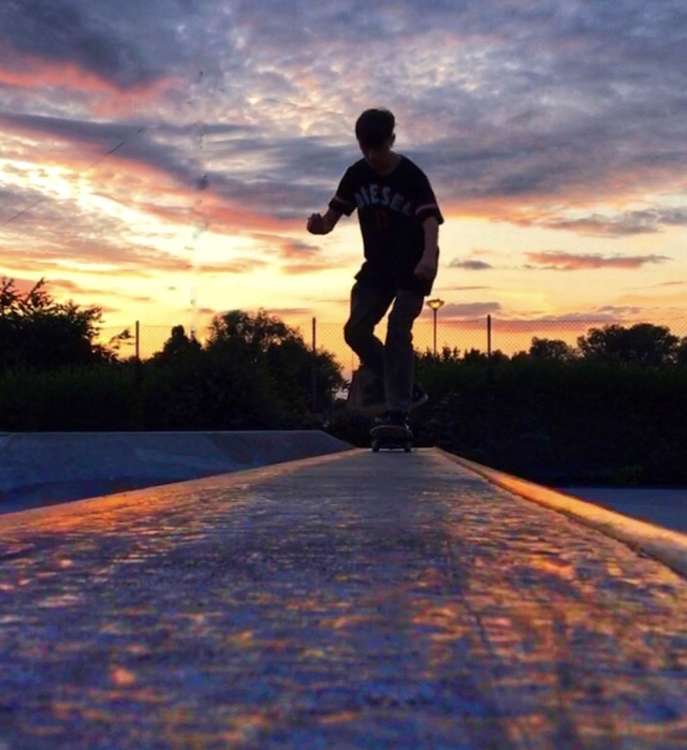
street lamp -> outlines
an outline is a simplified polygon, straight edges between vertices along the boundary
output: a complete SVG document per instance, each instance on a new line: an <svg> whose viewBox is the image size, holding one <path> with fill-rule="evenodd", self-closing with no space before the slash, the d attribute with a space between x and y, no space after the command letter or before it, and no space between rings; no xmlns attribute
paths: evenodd
<svg viewBox="0 0 687 750"><path fill-rule="evenodd" d="M433 313L433 349L434 357L436 357L437 351L437 314L439 309L445 304L444 301L438 298L427 300L427 305L432 309Z"/></svg>

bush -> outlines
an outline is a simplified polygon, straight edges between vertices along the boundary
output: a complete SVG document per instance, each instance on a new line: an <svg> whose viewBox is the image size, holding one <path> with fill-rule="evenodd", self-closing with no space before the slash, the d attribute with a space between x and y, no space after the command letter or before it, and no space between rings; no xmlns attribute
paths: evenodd
<svg viewBox="0 0 687 750"><path fill-rule="evenodd" d="M116 430L135 429L140 426L137 400L131 396L135 393L135 374L131 367L105 365L84 366L56 368L50 371L20 368L0 373L0 429L13 431L64 430Z"/></svg>
<svg viewBox="0 0 687 750"><path fill-rule="evenodd" d="M261 312L254 318L237 310L217 320L213 335L205 348L185 334L181 325L174 328L162 351L146 362L112 360L104 363L51 368L20 366L0 372L0 429L8 430L231 429L283 429L313 426L317 419L311 412L313 370L317 370L317 402L326 411L333 401L335 391L344 383L332 354L322 351L311 353L298 333Z"/></svg>
<svg viewBox="0 0 687 750"><path fill-rule="evenodd" d="M427 357L418 362L418 376L433 397L417 418L417 439L515 473L550 482L570 481L687 483L687 464L684 460L684 446L687 442L687 369L680 367L649 368L643 365L615 364L607 361L542 359L523 357L493 365L458 360L440 362Z"/></svg>

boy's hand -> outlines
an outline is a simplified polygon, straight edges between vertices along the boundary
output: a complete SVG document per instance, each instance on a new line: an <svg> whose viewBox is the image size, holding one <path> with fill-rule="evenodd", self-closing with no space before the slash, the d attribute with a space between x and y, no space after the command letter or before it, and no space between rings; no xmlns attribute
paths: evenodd
<svg viewBox="0 0 687 750"><path fill-rule="evenodd" d="M307 228L310 233L315 234L327 234L328 228L325 223L324 218L321 214L315 213L310 216L307 222Z"/></svg>
<svg viewBox="0 0 687 750"><path fill-rule="evenodd" d="M414 273L416 277L427 282L433 280L437 273L437 262L431 259L423 257L415 268Z"/></svg>

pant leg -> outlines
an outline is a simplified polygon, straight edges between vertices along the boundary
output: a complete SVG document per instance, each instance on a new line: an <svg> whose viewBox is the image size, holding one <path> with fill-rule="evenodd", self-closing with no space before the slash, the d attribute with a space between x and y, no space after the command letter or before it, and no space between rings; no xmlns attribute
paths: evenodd
<svg viewBox="0 0 687 750"><path fill-rule="evenodd" d="M347 343L359 357L362 365L368 368L383 382L385 365L384 345L374 334L374 328L384 316L394 298L394 291L386 291L366 286L356 283L351 291L350 316L344 327L344 336Z"/></svg>
<svg viewBox="0 0 687 750"><path fill-rule="evenodd" d="M385 350L385 386L387 397L387 409L392 410L408 411L411 405L414 373L414 352L412 344L412 328L414 321L422 310L424 303L423 293L407 290L398 290L394 304L389 316Z"/></svg>

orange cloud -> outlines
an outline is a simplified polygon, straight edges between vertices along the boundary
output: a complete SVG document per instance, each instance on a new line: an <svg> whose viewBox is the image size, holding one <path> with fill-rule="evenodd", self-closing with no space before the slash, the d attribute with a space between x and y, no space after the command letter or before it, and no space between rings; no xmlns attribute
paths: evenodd
<svg viewBox="0 0 687 750"><path fill-rule="evenodd" d="M267 242L268 249L276 252L278 256L288 262L281 266L281 272L288 274L303 274L336 269L342 267L341 259L334 257L325 258L321 256L321 249L317 246L294 238L266 233L251 233L251 238ZM303 221L298 221L298 227L302 228Z"/></svg>
<svg viewBox="0 0 687 750"><path fill-rule="evenodd" d="M302 260L305 258L313 258L320 253L320 248L316 246L298 239L271 234L261 233L252 233L251 236L255 239L268 242L271 248L276 248L281 258ZM299 228L302 228L303 222L299 221Z"/></svg>
<svg viewBox="0 0 687 750"><path fill-rule="evenodd" d="M189 271L194 267L189 259L172 255L156 249L138 245L118 244L102 239L95 241L84 240L74 237L64 244L47 242L33 243L25 249L3 248L0 257L0 266L6 268L10 274L35 272L44 275L51 270L60 275L74 271L85 274L123 277L156 275L160 271Z"/></svg>
<svg viewBox="0 0 687 750"><path fill-rule="evenodd" d="M596 254L575 254L556 251L552 252L530 252L525 254L532 263L538 264L542 269L559 270L579 270L604 268L625 269L635 269L651 263L661 263L671 259L665 256L652 255L630 256L604 256Z"/></svg>
<svg viewBox="0 0 687 750"><path fill-rule="evenodd" d="M287 274L303 274L307 273L331 270L341 267L340 263L333 261L315 260L315 261L300 263L293 263L282 266L281 271Z"/></svg>
<svg viewBox="0 0 687 750"><path fill-rule="evenodd" d="M478 197L451 195L439 198L445 218L481 219L510 223L525 227L533 226L603 236L618 236L637 233L636 229L625 232L622 220L605 220L601 217L573 220L564 218L566 211L595 211L601 202L606 210L625 211L638 200L646 200L646 194L652 191L663 192L675 189L681 192L681 187L675 176L675 169L665 165L658 165L640 170L633 164L624 169L618 167L613 171L612 178L600 183L595 183L592 190L587 183L569 184L554 196L548 191L534 187L526 193L513 195L496 193Z"/></svg>
<svg viewBox="0 0 687 750"><path fill-rule="evenodd" d="M105 158L102 145L60 133L50 133L50 145L39 141L34 148L31 158L37 163L65 168L73 172L73 180L80 180L86 172L96 188L100 185L102 194L127 206L182 226L201 224L219 233L235 233L245 230L280 231L302 229L304 222L300 219L286 219L255 212L238 205L212 189L211 185L202 193L169 170L128 154L125 148L110 154ZM7 131L31 138L44 133L30 125L0 115L0 122ZM280 237L280 246L284 246L284 257L297 253L296 240ZM69 146L68 151L54 149L54 140ZM102 157L94 164L94 157Z"/></svg>
<svg viewBox="0 0 687 750"><path fill-rule="evenodd" d="M224 273L235 274L248 273L254 270L258 267L263 267L267 265L265 261L258 259L237 259L223 263L217 263L199 264L198 269L201 273Z"/></svg>
<svg viewBox="0 0 687 750"><path fill-rule="evenodd" d="M24 55L20 58L21 68L0 68L0 84L24 89L65 88L85 93L103 95L94 100L93 111L99 114L109 114L126 112L138 105L157 99L168 88L180 83L179 79L171 77L161 78L147 83L124 87L92 72L83 69L72 62L61 62L49 61L33 56Z"/></svg>
<svg viewBox="0 0 687 750"><path fill-rule="evenodd" d="M217 233L236 233L246 229L279 230L291 229L301 225L301 221L284 219L256 213L235 205L221 196L205 192L202 205L194 205L197 195L193 189L180 189L164 191L167 196L176 195L179 199L179 205L165 206L146 201L130 200L129 205L171 223L176 223L183 226L196 223Z"/></svg>
<svg viewBox="0 0 687 750"><path fill-rule="evenodd" d="M32 280L19 277L12 277L16 289L23 294L30 292L36 285L41 277L45 279L45 286L51 295L55 295L59 298L75 295L84 295L110 298L115 297L131 301L147 303L152 301L151 297L126 294L103 288L98 289L82 286L76 282L68 279L58 278L53 279L45 277L44 273ZM97 305L104 309L103 305Z"/></svg>

